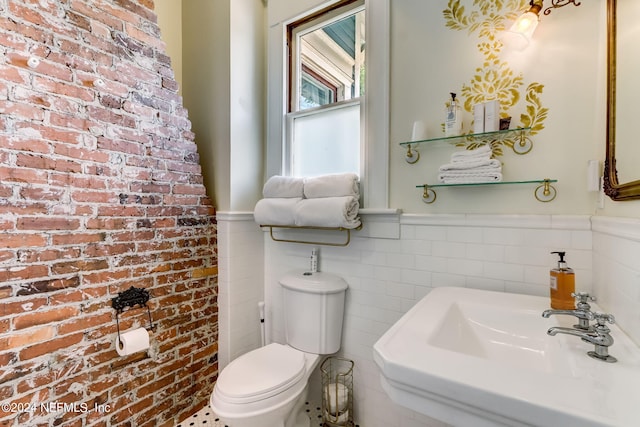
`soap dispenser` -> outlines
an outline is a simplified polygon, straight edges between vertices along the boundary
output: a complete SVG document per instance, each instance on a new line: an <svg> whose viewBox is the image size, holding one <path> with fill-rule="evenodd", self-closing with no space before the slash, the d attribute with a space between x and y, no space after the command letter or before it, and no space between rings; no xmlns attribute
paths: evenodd
<svg viewBox="0 0 640 427"><path fill-rule="evenodd" d="M560 251L550 252L559 256L558 267L550 270L550 296L551 302L550 304L552 309L571 310L575 309L575 300L572 295L575 291L575 275L573 269L569 268L564 258L566 253Z"/></svg>

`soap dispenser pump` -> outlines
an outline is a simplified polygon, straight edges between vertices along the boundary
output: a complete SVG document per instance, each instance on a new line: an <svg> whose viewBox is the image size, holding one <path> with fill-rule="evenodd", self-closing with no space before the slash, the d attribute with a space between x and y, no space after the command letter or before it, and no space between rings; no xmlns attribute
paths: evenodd
<svg viewBox="0 0 640 427"><path fill-rule="evenodd" d="M552 309L569 310L575 309L575 301L572 295L575 291L575 275L573 269L569 268L564 258L566 253L561 251L550 252L559 256L558 267L550 270L550 297L551 301L550 305Z"/></svg>

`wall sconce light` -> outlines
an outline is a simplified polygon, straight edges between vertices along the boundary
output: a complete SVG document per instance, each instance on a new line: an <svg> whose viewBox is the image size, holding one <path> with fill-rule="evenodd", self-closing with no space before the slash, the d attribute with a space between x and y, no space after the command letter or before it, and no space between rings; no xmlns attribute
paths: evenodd
<svg viewBox="0 0 640 427"><path fill-rule="evenodd" d="M528 46L534 33L539 21L539 15L544 6L543 3L544 0L530 0L530 9L518 17L514 23L508 31L508 43L517 49L522 50ZM573 4L578 7L582 3L575 0L551 0L552 5L543 10L543 15L549 15L553 9L563 7L569 4Z"/></svg>

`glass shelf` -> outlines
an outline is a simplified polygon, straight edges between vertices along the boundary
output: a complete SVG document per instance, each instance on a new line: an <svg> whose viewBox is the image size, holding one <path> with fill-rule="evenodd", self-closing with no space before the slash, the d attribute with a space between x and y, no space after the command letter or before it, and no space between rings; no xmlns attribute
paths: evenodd
<svg viewBox="0 0 640 427"><path fill-rule="evenodd" d="M537 183L539 184L547 182L552 183L558 182L558 180L552 179L543 179L541 180L510 181L485 182L471 183L453 183L445 184L447 183L417 185L416 188L424 188L425 186L430 188L437 187L450 187L473 186L498 185L519 184L528 184Z"/></svg>
<svg viewBox="0 0 640 427"><path fill-rule="evenodd" d="M427 143L432 143L444 141L449 142L456 142L464 140L472 139L484 141L487 140L504 139L510 136L524 136L528 134L531 129L529 126L525 128L519 128L472 134L468 134L455 136L432 138L421 140L401 142L400 145L403 146Z"/></svg>
<svg viewBox="0 0 640 427"><path fill-rule="evenodd" d="M555 199L557 192L555 188L551 184L559 181L556 179L544 179L540 180L507 181L489 182L467 183L452 183L448 184L442 183L417 185L416 188L423 188L424 190L422 198L423 202L430 204L434 202L436 198L436 194L433 188L440 187L468 187L479 186L521 184L539 184L534 191L534 195L537 200L541 202L549 202Z"/></svg>

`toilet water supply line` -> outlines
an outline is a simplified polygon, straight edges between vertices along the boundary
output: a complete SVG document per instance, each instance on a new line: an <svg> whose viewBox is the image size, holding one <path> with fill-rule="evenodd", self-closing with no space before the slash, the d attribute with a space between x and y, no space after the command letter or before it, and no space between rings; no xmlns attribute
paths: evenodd
<svg viewBox="0 0 640 427"><path fill-rule="evenodd" d="M260 301L258 304L259 312L260 323L261 333L261 346L265 347L265 323L264 325L265 319L265 305L264 301Z"/></svg>

